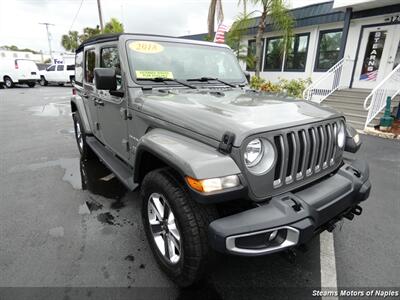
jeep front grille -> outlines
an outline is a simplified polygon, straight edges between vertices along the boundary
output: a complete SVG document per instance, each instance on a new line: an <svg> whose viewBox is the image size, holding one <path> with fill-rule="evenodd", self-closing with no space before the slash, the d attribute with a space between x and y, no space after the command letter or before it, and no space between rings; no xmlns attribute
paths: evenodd
<svg viewBox="0 0 400 300"><path fill-rule="evenodd" d="M304 128L296 128L282 132L274 136L273 140L277 153L277 158L274 175L273 187L278 188L284 185L288 185L296 181L300 181L304 179L336 165L336 160L338 148L337 143L337 135L341 120L332 121L317 124Z"/></svg>

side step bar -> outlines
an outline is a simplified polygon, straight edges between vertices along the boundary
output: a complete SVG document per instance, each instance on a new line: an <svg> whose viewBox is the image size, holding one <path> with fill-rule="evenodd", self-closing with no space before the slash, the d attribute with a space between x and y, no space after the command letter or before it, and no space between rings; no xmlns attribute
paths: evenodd
<svg viewBox="0 0 400 300"><path fill-rule="evenodd" d="M134 183L133 178L133 170L119 159L109 150L105 147L94 137L86 137L86 142L90 147L103 162L130 191L135 190L138 186L138 184Z"/></svg>

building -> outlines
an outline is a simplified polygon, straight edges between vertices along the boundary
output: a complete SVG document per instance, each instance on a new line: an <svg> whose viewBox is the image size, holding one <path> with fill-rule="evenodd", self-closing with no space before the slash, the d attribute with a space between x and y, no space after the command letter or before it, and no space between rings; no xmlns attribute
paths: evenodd
<svg viewBox="0 0 400 300"><path fill-rule="evenodd" d="M5 50L0 48L0 59L25 59L32 60L37 63L43 63L46 61L50 61L51 63L60 64L64 63L67 64L74 64L75 56L73 53L53 53L53 59L49 54L39 53L34 53L27 51L15 51Z"/></svg>
<svg viewBox="0 0 400 300"><path fill-rule="evenodd" d="M51 59L50 55L39 53L36 54L28 51L16 51L4 50L0 48L0 59L27 59L32 60L38 63L42 63L48 59Z"/></svg>
<svg viewBox="0 0 400 300"><path fill-rule="evenodd" d="M400 5L399 0L335 0L330 2L320 3L290 10L294 20L294 36L289 51L282 51L282 34L275 31L269 19L263 37L263 54L261 62L261 76L274 82L282 78L288 79L311 78L313 83L303 96L307 99L319 102L324 101L344 112L348 120L359 128L376 123L377 118L385 105L386 97L395 95L400 92L400 51ZM253 18L241 43L247 46L248 54L255 55L255 38L260 18ZM194 39L201 39L201 35L195 35ZM363 103L366 99L366 106L369 110L365 110ZM247 66L242 66L249 71L254 71Z"/></svg>

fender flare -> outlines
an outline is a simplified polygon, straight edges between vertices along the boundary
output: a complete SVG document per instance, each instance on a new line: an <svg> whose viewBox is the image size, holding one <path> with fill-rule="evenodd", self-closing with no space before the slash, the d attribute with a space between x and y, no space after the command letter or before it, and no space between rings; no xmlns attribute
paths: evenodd
<svg viewBox="0 0 400 300"><path fill-rule="evenodd" d="M92 132L91 130L89 120L86 111L83 101L81 97L77 95L76 95L70 98L72 99L70 101L71 105L71 112L73 113L77 111L80 115L81 119L83 123L84 128L84 132L87 134L91 134Z"/></svg>
<svg viewBox="0 0 400 300"><path fill-rule="evenodd" d="M149 152L161 160L168 165L172 167L183 176L189 176L198 179L202 179L229 176L235 174L240 174L241 172L234 160L228 155L223 154L219 152L214 148L206 144L182 135L163 129L153 129L140 139L136 148L135 166L134 177L136 182L140 174L140 163L143 152Z"/></svg>

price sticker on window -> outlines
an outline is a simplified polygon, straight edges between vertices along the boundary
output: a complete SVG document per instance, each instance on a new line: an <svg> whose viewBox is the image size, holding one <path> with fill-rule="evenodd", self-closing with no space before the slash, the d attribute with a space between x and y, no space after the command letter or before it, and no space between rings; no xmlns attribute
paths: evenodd
<svg viewBox="0 0 400 300"><path fill-rule="evenodd" d="M159 53L163 51L164 51L164 47L160 44L155 42L147 41L134 41L129 44L129 46L133 51L143 53L150 54Z"/></svg>
<svg viewBox="0 0 400 300"><path fill-rule="evenodd" d="M170 71L162 71L144 70L136 70L135 74L137 79L147 79L158 78L173 79L174 77L172 72Z"/></svg>

